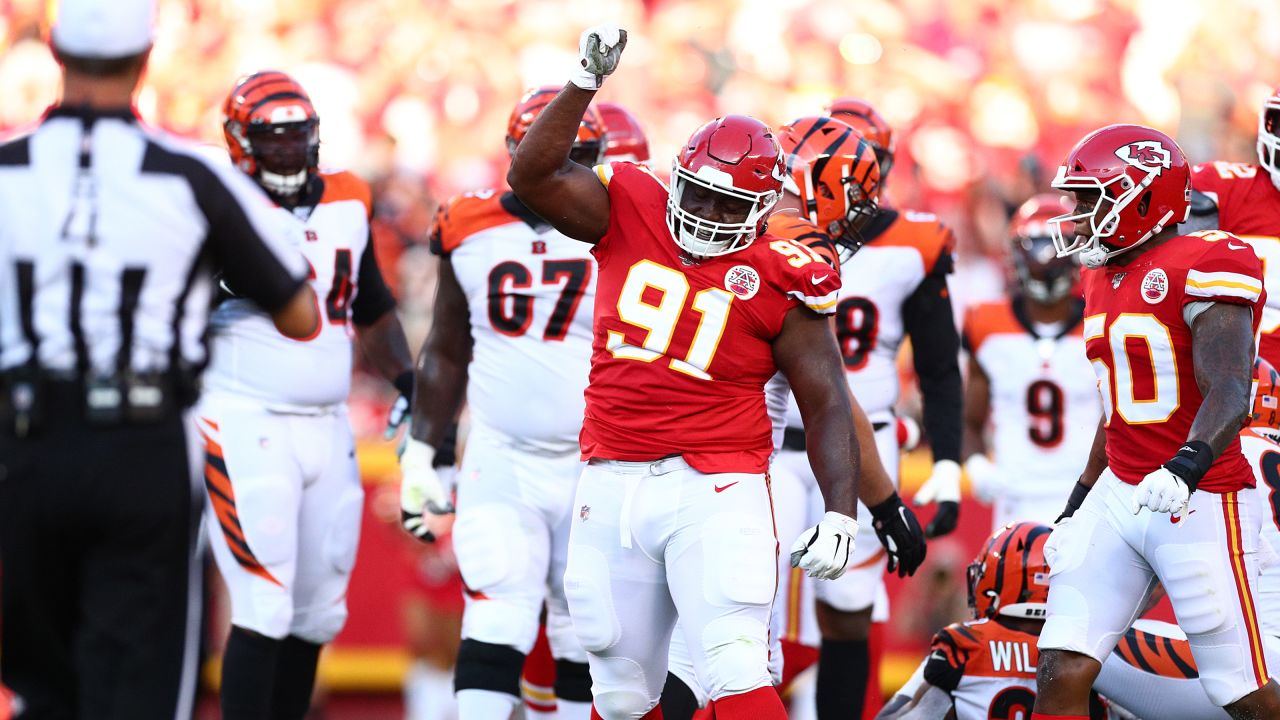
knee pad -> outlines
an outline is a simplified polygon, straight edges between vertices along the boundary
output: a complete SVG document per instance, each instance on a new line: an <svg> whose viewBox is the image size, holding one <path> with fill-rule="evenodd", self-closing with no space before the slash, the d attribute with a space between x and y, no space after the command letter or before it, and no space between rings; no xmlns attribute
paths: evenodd
<svg viewBox="0 0 1280 720"><path fill-rule="evenodd" d="M656 706L659 698L650 698L644 671L638 663L626 658L614 657L610 658L599 658L593 663L592 672L595 711L605 720L638 720Z"/></svg>
<svg viewBox="0 0 1280 720"><path fill-rule="evenodd" d="M491 644L509 646L526 655L531 651L538 634L538 619L540 608L534 597L477 597L467 596L462 625L462 638Z"/></svg>
<svg viewBox="0 0 1280 720"><path fill-rule="evenodd" d="M519 698L521 694L520 687L520 677L526 655L511 647L481 642L465 638L459 647L455 673L455 692L470 689L476 689L504 693Z"/></svg>
<svg viewBox="0 0 1280 720"><path fill-rule="evenodd" d="M345 625L349 613L344 599L323 607L307 610L295 611L291 625L290 634L309 642L323 645L333 641Z"/></svg>
<svg viewBox="0 0 1280 720"><path fill-rule="evenodd" d="M289 635L295 618L291 594L285 589L271 584L270 592L254 593L252 587L242 588L242 592L232 592L232 624L270 638L280 640Z"/></svg>
<svg viewBox="0 0 1280 720"><path fill-rule="evenodd" d="M771 605L776 589L776 575L777 541L766 519L721 512L706 520L701 533L703 562L703 590L706 600L716 606L751 605Z"/></svg>
<svg viewBox="0 0 1280 720"><path fill-rule="evenodd" d="M1238 611L1233 579L1229 571L1224 569L1225 561L1217 560L1216 553L1190 552L1188 546L1160 546L1155 553L1162 583L1176 612L1179 626L1189 639L1197 635L1212 634L1230 626ZM1222 595L1222 590L1228 590L1225 602Z"/></svg>
<svg viewBox="0 0 1280 720"><path fill-rule="evenodd" d="M464 582L469 589L483 592L526 570L529 565L528 540L523 536L521 519L514 508L495 503L488 503L460 509L453 530L454 541L453 546Z"/></svg>
<svg viewBox="0 0 1280 720"><path fill-rule="evenodd" d="M706 670L705 689L713 699L728 695L741 693L772 684L768 668L768 632L765 623L761 620L740 615L730 615L714 619L703 630L702 639Z"/></svg>
<svg viewBox="0 0 1280 720"><path fill-rule="evenodd" d="M564 609L557 611L553 610L549 602L545 620L546 633L552 656L558 660L584 664L587 662L587 655L576 635L574 622Z"/></svg>
<svg viewBox="0 0 1280 720"><path fill-rule="evenodd" d="M354 565L358 545L364 494L361 486L353 483L340 497L334 507L332 519L324 539L322 550L324 558L336 572L345 577L349 577Z"/></svg>
<svg viewBox="0 0 1280 720"><path fill-rule="evenodd" d="M609 570L606 558L599 550L585 545L571 546L564 580L565 594L572 618L573 630L585 652L600 653L614 646L621 639L621 625L616 613L609 580Z"/></svg>
<svg viewBox="0 0 1280 720"><path fill-rule="evenodd" d="M556 675L554 685L555 697L576 702L592 702L590 669L586 662L577 662L566 660L556 660L555 665Z"/></svg>

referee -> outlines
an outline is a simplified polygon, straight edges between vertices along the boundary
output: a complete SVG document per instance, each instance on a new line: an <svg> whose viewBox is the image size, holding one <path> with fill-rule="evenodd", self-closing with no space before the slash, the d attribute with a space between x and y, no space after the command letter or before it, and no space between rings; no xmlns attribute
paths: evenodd
<svg viewBox="0 0 1280 720"><path fill-rule="evenodd" d="M189 718L194 685L200 566L191 558L199 515L183 413L195 399L198 373L207 360L202 340L216 271L273 315L278 330L291 337L308 337L319 320L303 259L282 236L276 209L243 174L196 149L140 124L131 103L151 48L155 0L60 0L49 40L62 70L62 97L31 133L0 145L0 560L3 568L0 619L0 679L16 693L20 719L104 718L138 720Z"/></svg>

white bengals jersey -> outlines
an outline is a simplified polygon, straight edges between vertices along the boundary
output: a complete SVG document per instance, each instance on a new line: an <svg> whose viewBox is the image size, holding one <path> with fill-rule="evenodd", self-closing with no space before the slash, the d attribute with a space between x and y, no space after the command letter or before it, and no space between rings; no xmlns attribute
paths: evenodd
<svg viewBox="0 0 1280 720"><path fill-rule="evenodd" d="M560 234L524 206L509 192L484 191L457 196L438 211L431 237L432 252L450 258L452 268L467 299L474 347L469 370L467 401L474 421L529 451L559 454L577 451L584 410L584 395L590 366L596 270L589 246Z"/></svg>
<svg viewBox="0 0 1280 720"><path fill-rule="evenodd" d="M1271 549L1269 561L1262 563L1255 600L1261 627L1265 634L1280 637L1280 556L1280 506L1280 445L1247 427L1240 435L1241 449L1254 472L1257 481L1255 487L1241 492L1253 494L1262 512L1262 537ZM1278 671L1272 668L1273 675Z"/></svg>
<svg viewBox="0 0 1280 720"><path fill-rule="evenodd" d="M995 466L1009 481L1007 494L1021 499L1051 501L1051 518L1018 518L1052 523L1087 460L1102 412L1094 374L1084 348L1082 312L1075 312L1068 328L1052 335L1038 335L1024 313L1020 298L971 306L965 313L963 333L966 348L988 379Z"/></svg>
<svg viewBox="0 0 1280 720"><path fill-rule="evenodd" d="M325 406L345 402L349 393L353 355L351 322L372 321L395 305L382 279L370 241L371 200L368 185L347 171L322 171L308 185L308 195L294 212L279 208L279 221L289 226L291 238L311 266L308 277L319 304L320 323L315 336L297 340L283 336L275 327L270 317L252 302L236 296L237 287L223 287L230 295L217 306L210 319L212 357L203 379L205 390L234 393L286 409Z"/></svg>
<svg viewBox="0 0 1280 720"><path fill-rule="evenodd" d="M899 395L898 354L907 332L902 308L929 274L950 272L954 240L951 232L933 214L901 210L884 230L850 257L842 258L840 264L842 284L835 316L836 332L845 365L848 383L858 401L873 422L888 422ZM788 412L788 424L793 427L803 427L797 407L793 400Z"/></svg>

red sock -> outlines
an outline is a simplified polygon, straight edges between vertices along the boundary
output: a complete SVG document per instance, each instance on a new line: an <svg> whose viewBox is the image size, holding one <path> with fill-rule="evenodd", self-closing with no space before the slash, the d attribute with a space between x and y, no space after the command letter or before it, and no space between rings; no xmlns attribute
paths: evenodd
<svg viewBox="0 0 1280 720"><path fill-rule="evenodd" d="M715 702L715 712L717 720L786 720L786 712L778 694L771 685L747 692L720 697Z"/></svg>
<svg viewBox="0 0 1280 720"><path fill-rule="evenodd" d="M661 705L656 706L642 717L641 720L663 720ZM591 710L591 720L603 720L602 716L598 713L593 703Z"/></svg>
<svg viewBox="0 0 1280 720"><path fill-rule="evenodd" d="M1030 720L1090 720L1089 715L1054 715L1043 713L1033 712Z"/></svg>

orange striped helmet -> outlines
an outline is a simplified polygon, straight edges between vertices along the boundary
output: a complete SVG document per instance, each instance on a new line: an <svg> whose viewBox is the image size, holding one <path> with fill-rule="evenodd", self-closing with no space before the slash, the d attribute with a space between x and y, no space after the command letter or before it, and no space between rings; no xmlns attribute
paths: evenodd
<svg viewBox="0 0 1280 720"><path fill-rule="evenodd" d="M857 130L872 147L879 163L882 177L887 178L894 163L895 139L892 128L882 116L866 101L850 97L843 97L832 100L824 110L828 116L841 120Z"/></svg>
<svg viewBox="0 0 1280 720"><path fill-rule="evenodd" d="M854 235L878 210L875 199L880 185L880 170L872 148L855 129L839 120L823 116L798 118L780 129L778 139L785 155L787 174L785 189L798 197L804 203L804 215L842 245L855 240L848 235Z"/></svg>
<svg viewBox="0 0 1280 720"><path fill-rule="evenodd" d="M1262 357L1258 357L1254 363L1254 394L1249 426L1259 430L1272 430L1268 435L1273 437L1280 433L1280 375L1274 366Z"/></svg>
<svg viewBox="0 0 1280 720"><path fill-rule="evenodd" d="M991 618L997 615L1030 619L1044 619L1046 615L1049 567L1044 555L1044 547L1052 529L1047 526L1030 522L1010 523L990 538L968 569L969 606L975 619Z"/></svg>
<svg viewBox="0 0 1280 720"><path fill-rule="evenodd" d="M224 136L233 162L243 171L253 177L270 193L278 197L292 196L302 189L318 166L319 142L319 117L305 90L290 75L277 71L261 71L238 79L225 101L223 108L223 124Z"/></svg>
<svg viewBox="0 0 1280 720"><path fill-rule="evenodd" d="M558 86L547 85L527 91L515 106L509 118L506 141L509 154L514 154L516 146L522 141L535 119L558 94L562 88ZM603 160L606 136L605 123L599 111L593 106L589 106L579 126L577 138L571 149L570 158L575 162L590 167L597 165Z"/></svg>

